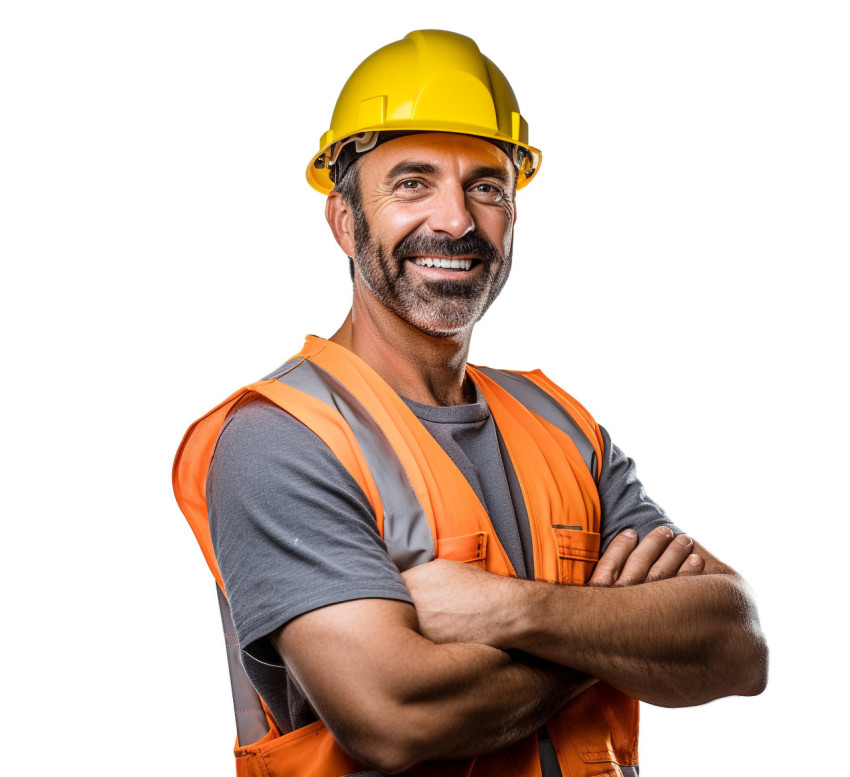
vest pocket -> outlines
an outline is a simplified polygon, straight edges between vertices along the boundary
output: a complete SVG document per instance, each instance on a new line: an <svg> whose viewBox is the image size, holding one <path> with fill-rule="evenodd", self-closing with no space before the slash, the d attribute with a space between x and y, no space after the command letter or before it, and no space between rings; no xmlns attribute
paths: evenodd
<svg viewBox="0 0 850 777"><path fill-rule="evenodd" d="M558 549L558 582L563 584L582 585L587 583L599 558L600 543L601 537L599 533L579 530L553 527Z"/></svg>
<svg viewBox="0 0 850 777"><path fill-rule="evenodd" d="M478 532L473 534L438 539L437 546L437 557L439 558L467 563L485 569L488 537L487 532Z"/></svg>
<svg viewBox="0 0 850 777"><path fill-rule="evenodd" d="M371 774L366 766L347 754L336 742L330 732L320 720L292 732L276 736L271 732L261 741L252 745L235 748L237 777L332 777L343 775Z"/></svg>

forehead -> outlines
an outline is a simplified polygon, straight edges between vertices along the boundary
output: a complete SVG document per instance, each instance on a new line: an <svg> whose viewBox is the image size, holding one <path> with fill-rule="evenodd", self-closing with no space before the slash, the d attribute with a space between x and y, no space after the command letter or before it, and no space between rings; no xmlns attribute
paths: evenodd
<svg viewBox="0 0 850 777"><path fill-rule="evenodd" d="M511 179L513 164L502 150L493 144L475 136L445 133L423 133L401 137L383 143L363 158L361 168L361 179L364 183L368 180L375 181L385 178L392 170L400 165L431 165L439 172L463 174L477 168L492 168L502 170Z"/></svg>

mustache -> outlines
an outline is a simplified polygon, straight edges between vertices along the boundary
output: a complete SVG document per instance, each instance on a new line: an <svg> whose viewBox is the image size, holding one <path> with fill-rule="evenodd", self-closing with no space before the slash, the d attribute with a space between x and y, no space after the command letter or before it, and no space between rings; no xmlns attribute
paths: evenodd
<svg viewBox="0 0 850 777"><path fill-rule="evenodd" d="M446 257L464 257L475 256L487 265L502 259L502 254L493 243L474 231L456 239L427 232L425 233L413 233L404 238L393 251L393 256L400 261L410 256L417 255L439 256Z"/></svg>

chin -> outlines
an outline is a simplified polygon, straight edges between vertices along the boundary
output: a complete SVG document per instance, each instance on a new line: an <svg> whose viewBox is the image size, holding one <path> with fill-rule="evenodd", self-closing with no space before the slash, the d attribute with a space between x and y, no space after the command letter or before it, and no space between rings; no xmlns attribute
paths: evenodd
<svg viewBox="0 0 850 777"><path fill-rule="evenodd" d="M436 338L447 339L470 332L473 327L483 314L483 311L463 311L463 313L448 313L442 316L435 316L432 311L422 311L419 316L416 311L407 310L401 317L409 324L421 332Z"/></svg>
<svg viewBox="0 0 850 777"><path fill-rule="evenodd" d="M424 334L439 339L451 339L466 332L471 328L470 326L466 327L446 329L436 329L415 324L411 324L417 329Z"/></svg>

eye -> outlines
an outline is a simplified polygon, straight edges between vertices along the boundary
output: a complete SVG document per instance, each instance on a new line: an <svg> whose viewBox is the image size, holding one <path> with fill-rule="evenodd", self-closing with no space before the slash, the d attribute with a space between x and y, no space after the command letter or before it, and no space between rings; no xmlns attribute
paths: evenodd
<svg viewBox="0 0 850 777"><path fill-rule="evenodd" d="M473 185L469 190L469 193L478 200L487 203L499 203L505 198L505 194L504 190L501 186L491 183L482 182Z"/></svg>
<svg viewBox="0 0 850 777"><path fill-rule="evenodd" d="M415 179L405 179L396 184L396 190L404 195L418 194L422 192L425 187L422 181Z"/></svg>

